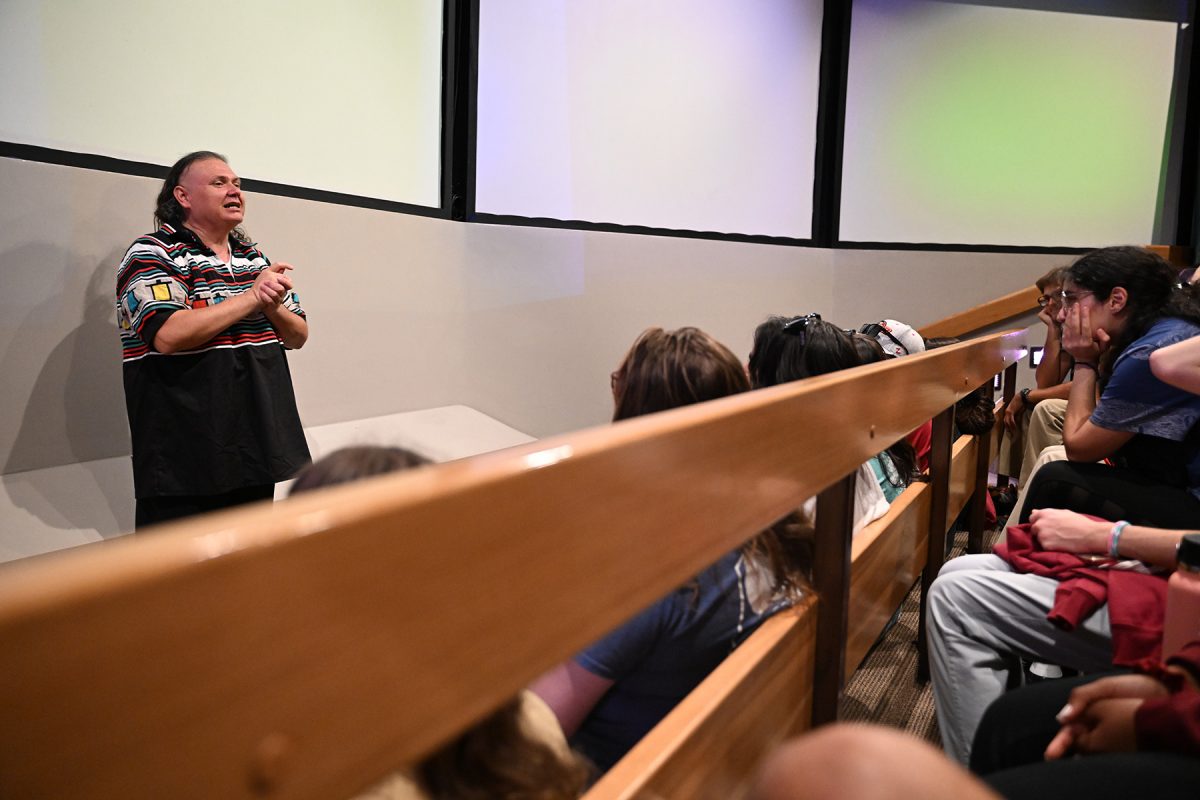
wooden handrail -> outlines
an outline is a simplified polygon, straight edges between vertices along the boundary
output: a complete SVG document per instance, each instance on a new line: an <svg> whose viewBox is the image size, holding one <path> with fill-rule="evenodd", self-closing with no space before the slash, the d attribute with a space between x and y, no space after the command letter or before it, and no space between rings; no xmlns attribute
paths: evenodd
<svg viewBox="0 0 1200 800"><path fill-rule="evenodd" d="M589 791L583 800L633 800L640 797L726 799L741 796L762 754L787 737L809 729L813 666L816 659L814 602L811 598L799 607L770 618Z"/></svg>
<svg viewBox="0 0 1200 800"><path fill-rule="evenodd" d="M1034 286L1029 286L1004 296L952 315L920 328L918 332L925 338L948 337L965 337L986 327L999 324L1038 308L1038 289Z"/></svg>
<svg viewBox="0 0 1200 800"><path fill-rule="evenodd" d="M925 338L951 337L964 338L985 328L1000 324L1037 309L1038 289L1034 286L1030 286L949 316L920 328L918 332ZM1182 268L1193 265L1193 247L1170 245L1146 245L1145 249L1155 253L1170 263Z"/></svg>
<svg viewBox="0 0 1200 800"><path fill-rule="evenodd" d="M1171 245L1148 245L1146 248L1159 255L1170 263L1182 268L1194 265L1194 250L1191 246Z"/></svg>
<svg viewBox="0 0 1200 800"><path fill-rule="evenodd" d="M278 505L230 511L173 525L160 531L0 567L0 707L0 796L67 795L83 786L95 797L178 796L203 788L213 796L321 797L350 794L403 763L417 759L495 707L536 675L610 630L795 506L835 483L872 455L1020 357L1021 334L1009 331L917 356L715 401L454 463L323 490Z"/></svg>

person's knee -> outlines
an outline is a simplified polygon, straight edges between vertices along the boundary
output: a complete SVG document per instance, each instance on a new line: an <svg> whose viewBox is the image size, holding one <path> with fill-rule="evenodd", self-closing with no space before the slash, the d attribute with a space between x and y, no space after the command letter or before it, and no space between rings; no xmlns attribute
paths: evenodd
<svg viewBox="0 0 1200 800"><path fill-rule="evenodd" d="M927 622L931 639L939 638L942 630L953 627L966 632L975 618L987 613L983 599L988 596L994 583L1003 580L1004 571L984 568L945 571L931 584L927 597Z"/></svg>
<svg viewBox="0 0 1200 800"><path fill-rule="evenodd" d="M1065 412L1065 402L1057 402L1053 400L1047 400L1039 403L1035 406L1030 416L1029 429L1037 428L1044 431L1061 432L1063 428Z"/></svg>

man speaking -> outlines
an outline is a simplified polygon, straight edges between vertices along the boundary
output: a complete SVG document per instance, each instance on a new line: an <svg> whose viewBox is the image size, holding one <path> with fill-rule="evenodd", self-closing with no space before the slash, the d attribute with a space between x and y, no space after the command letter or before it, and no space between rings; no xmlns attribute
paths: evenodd
<svg viewBox="0 0 1200 800"><path fill-rule="evenodd" d="M170 169L157 199L155 232L136 239L123 258L117 276L116 295L123 354L124 387L132 441L137 527L271 497L275 482L289 478L310 459L296 407L285 350L301 348L309 335L307 321L293 289L289 263L271 263L240 229L246 211L239 179L222 155L202 150L183 157Z"/></svg>

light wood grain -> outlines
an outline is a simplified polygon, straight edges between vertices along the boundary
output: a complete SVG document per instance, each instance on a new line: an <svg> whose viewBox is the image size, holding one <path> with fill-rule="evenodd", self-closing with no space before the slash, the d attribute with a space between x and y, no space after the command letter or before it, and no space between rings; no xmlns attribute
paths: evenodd
<svg viewBox="0 0 1200 800"><path fill-rule="evenodd" d="M769 619L591 789L585 800L625 800L638 797L687 798L722 800L743 796L760 759L781 741L808 728L815 649L815 604L810 599L802 606Z"/></svg>
<svg viewBox="0 0 1200 800"><path fill-rule="evenodd" d="M170 526L158 531L0 567L0 709L0 797L89 795L93 797L325 797L350 795L401 764L415 760L504 701L535 675L599 637L811 495L816 494L1018 356L1021 335L1010 332L916 356L586 431L459 462L321 491L274 506L235 510Z"/></svg>
<svg viewBox="0 0 1200 800"><path fill-rule="evenodd" d="M927 483L916 483L909 486L891 505L887 514L864 528L853 540L849 624L845 661L846 674L850 675L859 665L920 575L925 563L932 493Z"/></svg>
<svg viewBox="0 0 1200 800"><path fill-rule="evenodd" d="M1191 266L1195 263L1193 259L1193 248L1189 246L1169 245L1149 245L1147 248L1169 262L1180 267L1186 267Z"/></svg>
<svg viewBox="0 0 1200 800"><path fill-rule="evenodd" d="M977 472L977 454L978 442L975 437L963 436L954 442L952 449L947 519L951 524L965 508L974 490Z"/></svg>
<svg viewBox="0 0 1200 800"><path fill-rule="evenodd" d="M984 328L1004 322L1018 316L1038 309L1038 298L1040 293L1035 286L1029 286L962 312L957 313L922 327L918 331L924 338L954 337L964 338Z"/></svg>

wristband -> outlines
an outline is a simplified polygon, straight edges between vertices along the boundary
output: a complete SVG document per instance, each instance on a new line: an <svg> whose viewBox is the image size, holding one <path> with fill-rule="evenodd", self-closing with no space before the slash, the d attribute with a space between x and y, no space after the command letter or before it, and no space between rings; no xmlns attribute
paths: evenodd
<svg viewBox="0 0 1200 800"><path fill-rule="evenodd" d="M1110 536L1109 555L1113 558L1119 558L1119 543L1122 532L1129 524L1127 521L1118 521L1113 525Z"/></svg>
<svg viewBox="0 0 1200 800"><path fill-rule="evenodd" d="M1019 393L1023 404L1029 405L1029 401L1028 397L1031 390L1030 388L1023 388Z"/></svg>
<svg viewBox="0 0 1200 800"><path fill-rule="evenodd" d="M1092 369L1095 372L1098 368L1096 363L1081 361L1077 361L1073 364L1074 368L1085 367Z"/></svg>

